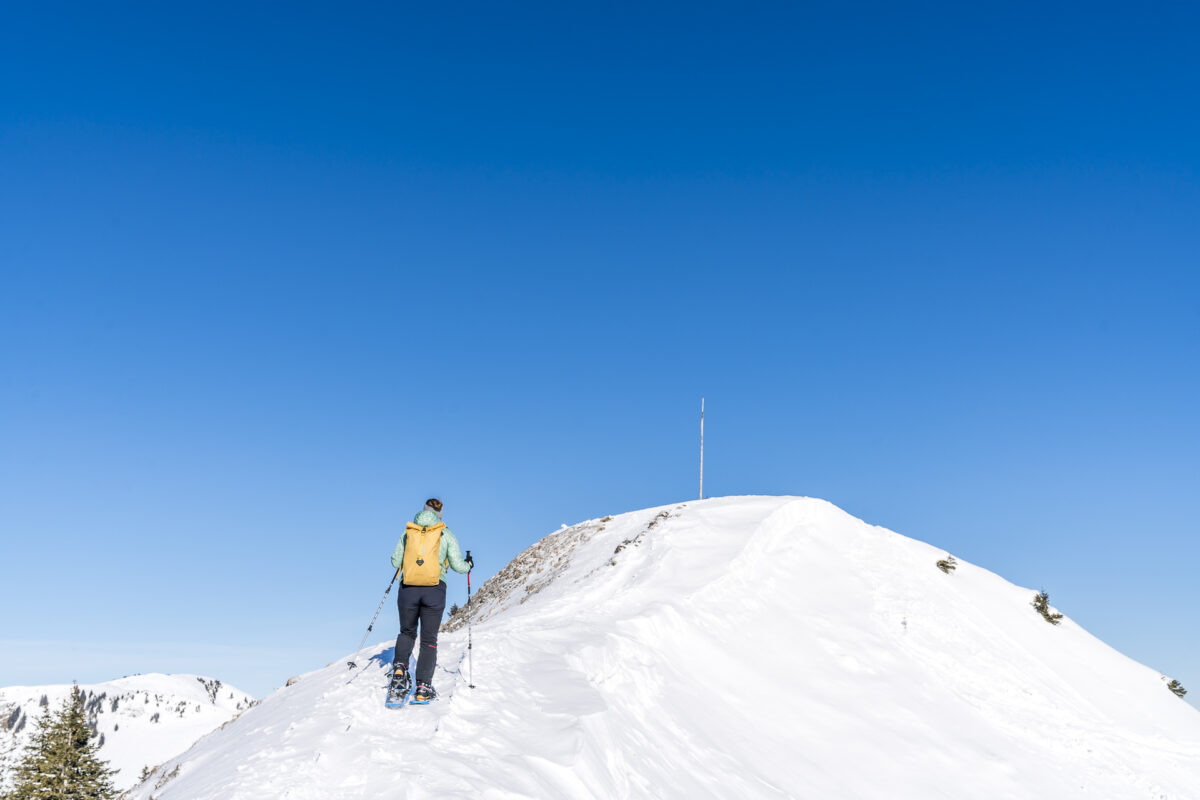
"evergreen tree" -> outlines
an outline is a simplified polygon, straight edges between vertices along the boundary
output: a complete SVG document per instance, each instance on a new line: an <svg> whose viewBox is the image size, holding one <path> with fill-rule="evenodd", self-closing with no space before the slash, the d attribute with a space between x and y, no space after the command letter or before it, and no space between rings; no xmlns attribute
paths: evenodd
<svg viewBox="0 0 1200 800"><path fill-rule="evenodd" d="M1170 690L1178 696L1182 698L1187 694L1187 690L1183 686L1178 680L1172 680L1168 685L1168 689Z"/></svg>
<svg viewBox="0 0 1200 800"><path fill-rule="evenodd" d="M1063 616L1061 613L1051 611L1049 604L1049 595L1045 591L1041 591L1036 595L1032 604L1036 611L1048 622L1054 625L1059 625Z"/></svg>
<svg viewBox="0 0 1200 800"><path fill-rule="evenodd" d="M936 566L947 575L957 568L957 560L952 556L947 554L946 558L937 561Z"/></svg>
<svg viewBox="0 0 1200 800"><path fill-rule="evenodd" d="M456 603L452 605L450 611L450 615L453 616L458 613L459 607Z"/></svg>
<svg viewBox="0 0 1200 800"><path fill-rule="evenodd" d="M75 686L57 714L52 716L47 707L39 719L23 759L15 771L15 786L4 800L113 800L117 794L110 779L114 772L98 758L96 745L91 741L94 734L87 725L83 693Z"/></svg>

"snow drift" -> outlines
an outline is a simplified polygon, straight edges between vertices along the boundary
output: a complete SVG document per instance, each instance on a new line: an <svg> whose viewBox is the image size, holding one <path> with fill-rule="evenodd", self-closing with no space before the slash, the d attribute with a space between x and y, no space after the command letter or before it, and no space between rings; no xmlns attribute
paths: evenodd
<svg viewBox="0 0 1200 800"><path fill-rule="evenodd" d="M934 567L944 552L849 516L826 502L805 498L743 497L690 502L581 523L537 542L483 588L474 612L473 689L467 688L467 634L460 615L444 627L436 679L443 700L428 707L383 708L390 641L355 656L363 669L348 671L344 659L301 678L172 760L130 794L136 800L423 798L829 798L927 800L931 798L1185 800L1200 797L1200 713L1168 691L1158 673L1119 654L1068 619L1052 627L1029 607L1033 594L965 561L949 575Z"/></svg>
<svg viewBox="0 0 1200 800"><path fill-rule="evenodd" d="M113 780L118 789L126 789L137 783L144 767L154 767L181 753L203 735L214 730L254 704L254 698L213 678L193 675L165 675L157 673L127 677L98 684L81 684L88 723L98 736L100 758L119 771ZM9 686L0 690L0 791L11 789L11 775L21 757L44 708L56 714L71 691L72 685Z"/></svg>

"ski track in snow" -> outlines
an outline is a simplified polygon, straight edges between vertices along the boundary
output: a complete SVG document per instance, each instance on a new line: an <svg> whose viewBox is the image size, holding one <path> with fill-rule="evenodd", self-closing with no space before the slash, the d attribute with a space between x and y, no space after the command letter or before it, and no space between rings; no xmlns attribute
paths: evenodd
<svg viewBox="0 0 1200 800"><path fill-rule="evenodd" d="M1119 654L1065 618L1061 626L1049 626L1029 606L1033 593L963 561L951 576L934 568L944 551L857 520L822 500L749 496L690 502L583 523L547 538L528 572L505 591L486 594L473 629L475 690L467 687L467 630L442 632L435 682L443 697L429 706L388 709L383 704L392 647L381 643L353 657L362 667L350 672L342 659L281 690L163 767L180 773L155 789L154 778L131 791L130 800L352 800L358 798L815 798L857 800L1098 800L1194 800L1200 796L1200 713L1165 689L1157 673Z"/></svg>

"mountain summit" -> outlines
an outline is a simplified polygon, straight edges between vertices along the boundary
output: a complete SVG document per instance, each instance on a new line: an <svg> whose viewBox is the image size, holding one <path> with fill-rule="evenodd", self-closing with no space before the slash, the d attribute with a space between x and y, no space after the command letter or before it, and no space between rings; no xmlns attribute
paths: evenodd
<svg viewBox="0 0 1200 800"><path fill-rule="evenodd" d="M135 800L349 800L353 798L812 798L871 800L987 799L1187 800L1200 797L1200 713L1166 689L1160 674L1120 654L1072 622L1051 625L1030 606L1035 593L963 561L949 574L935 566L945 552L854 518L823 500L779 497L732 497L690 502L589 521L551 534L528 549L480 589L473 611L473 689L468 688L467 632L461 611L445 625L435 683L443 698L428 708L384 709L390 642L353 656L363 668L350 672L342 659L280 690L162 767L129 795Z"/></svg>

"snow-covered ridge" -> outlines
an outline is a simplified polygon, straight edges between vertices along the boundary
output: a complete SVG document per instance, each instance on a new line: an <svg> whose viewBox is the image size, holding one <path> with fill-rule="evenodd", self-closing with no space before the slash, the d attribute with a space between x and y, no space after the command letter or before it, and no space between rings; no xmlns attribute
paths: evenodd
<svg viewBox="0 0 1200 800"><path fill-rule="evenodd" d="M854 518L822 500L742 496L689 502L581 523L544 538L481 588L472 624L474 689L467 688L467 629L444 632L435 681L443 700L428 707L389 711L382 704L390 640L354 656L363 669L348 671L343 660L309 673L190 748L129 794L135 800L427 798L825 798L829 800L1030 800L1194 800L1200 796L1200 712L1167 691L1158 673L1116 652L1067 618L1053 627L1029 606L1034 593L962 560L950 575L935 567L945 552Z"/></svg>
<svg viewBox="0 0 1200 800"><path fill-rule="evenodd" d="M252 697L216 679L193 675L145 674L94 684L81 684L89 726L97 733L100 757L110 762L110 767L120 770L113 780L118 789L127 789L137 783L144 767L154 767L192 745L197 739L226 723L256 703ZM0 792L10 788L12 773L44 708L55 714L72 689L71 685L0 687Z"/></svg>
<svg viewBox="0 0 1200 800"><path fill-rule="evenodd" d="M471 617L474 623L482 622L496 613L515 604L522 604L546 587L566 571L579 547L603 532L614 517L607 516L563 528L543 538L520 553L498 573L483 584L472 599ZM609 566L615 566L617 555L628 546L636 546L661 522L686 508L686 503L667 508L649 510L651 515L644 529L615 545ZM443 624L442 631L457 630L466 624L468 608L461 607Z"/></svg>

